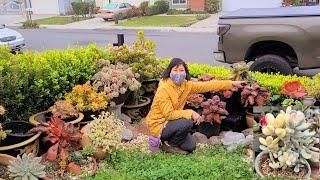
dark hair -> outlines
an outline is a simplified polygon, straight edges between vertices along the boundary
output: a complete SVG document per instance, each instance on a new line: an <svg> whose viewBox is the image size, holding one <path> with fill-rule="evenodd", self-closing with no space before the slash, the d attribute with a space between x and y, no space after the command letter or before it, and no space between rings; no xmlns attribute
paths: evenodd
<svg viewBox="0 0 320 180"><path fill-rule="evenodd" d="M168 66L162 75L162 79L165 79L170 78L170 74L172 69L173 68L180 65L183 65L185 69L186 75L186 80L190 80L191 78L187 65L182 59L178 58L173 58Z"/></svg>

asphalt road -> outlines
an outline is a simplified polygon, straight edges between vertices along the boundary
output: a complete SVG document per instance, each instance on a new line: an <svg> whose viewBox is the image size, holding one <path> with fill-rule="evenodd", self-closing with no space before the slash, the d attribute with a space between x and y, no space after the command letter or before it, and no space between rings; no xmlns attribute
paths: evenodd
<svg viewBox="0 0 320 180"><path fill-rule="evenodd" d="M51 49L64 49L70 46L83 46L93 42L100 46L105 46L106 44L116 42L116 35L122 32L125 36L125 43L130 44L137 39L134 30L126 30L122 31L116 30L104 30L100 29L92 30L68 30L46 29L37 29L33 30L27 29L15 29L23 35L26 41L27 50L36 50L41 51ZM217 49L217 44L218 38L216 34L212 33L165 32L155 31L145 31L145 37L156 42L157 46L157 56L162 57L178 57L190 62L205 63L215 65L222 65L214 60L213 57L213 51Z"/></svg>

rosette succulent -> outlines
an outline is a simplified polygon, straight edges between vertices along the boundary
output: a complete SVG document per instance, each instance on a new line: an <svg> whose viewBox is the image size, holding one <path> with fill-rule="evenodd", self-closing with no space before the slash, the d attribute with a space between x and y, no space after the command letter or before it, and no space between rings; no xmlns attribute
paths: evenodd
<svg viewBox="0 0 320 180"><path fill-rule="evenodd" d="M282 168L283 169L290 168L294 168L294 172L299 172L301 167L302 167L308 162L305 160L310 160L316 162L320 161L310 153L313 151L320 152L319 148L315 148L315 144L319 143L319 138L315 137L316 133L314 129L312 129L312 123L308 122L303 112L299 111L292 110L291 106L286 109L286 112L282 111L275 117L270 113L265 116L266 121L266 125L262 129L263 134L267 137L263 138L259 138L260 144L260 149L269 151L269 157L271 161L269 164L270 167L276 169Z"/></svg>
<svg viewBox="0 0 320 180"><path fill-rule="evenodd" d="M99 72L95 74L93 78L92 77L93 82L92 84L94 88L96 88L99 92L103 92L107 95L109 99L112 99L119 96L120 94L124 94L128 91L134 91L140 88L142 86L141 85L137 79L139 79L139 74L133 73L131 69L128 65L120 63L118 63L114 65L112 64L108 61L104 60L100 60L100 63L102 68Z"/></svg>

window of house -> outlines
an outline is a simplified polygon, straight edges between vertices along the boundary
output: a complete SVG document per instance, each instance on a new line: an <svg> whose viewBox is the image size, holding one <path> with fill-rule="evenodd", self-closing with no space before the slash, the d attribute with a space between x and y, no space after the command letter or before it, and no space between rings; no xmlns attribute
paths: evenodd
<svg viewBox="0 0 320 180"><path fill-rule="evenodd" d="M173 0L172 3L175 4L186 4L186 0Z"/></svg>

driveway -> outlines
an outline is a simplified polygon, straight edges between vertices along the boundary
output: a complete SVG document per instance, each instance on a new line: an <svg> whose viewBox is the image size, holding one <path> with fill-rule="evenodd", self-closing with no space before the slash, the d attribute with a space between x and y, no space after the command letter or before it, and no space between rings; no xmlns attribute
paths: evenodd
<svg viewBox="0 0 320 180"><path fill-rule="evenodd" d="M0 24L7 24L9 26L19 26L19 23L26 21L26 15L0 15ZM51 14L47 15L47 14L45 15L32 15L32 18L33 20L45 18L53 16L57 16L55 15L49 15Z"/></svg>

